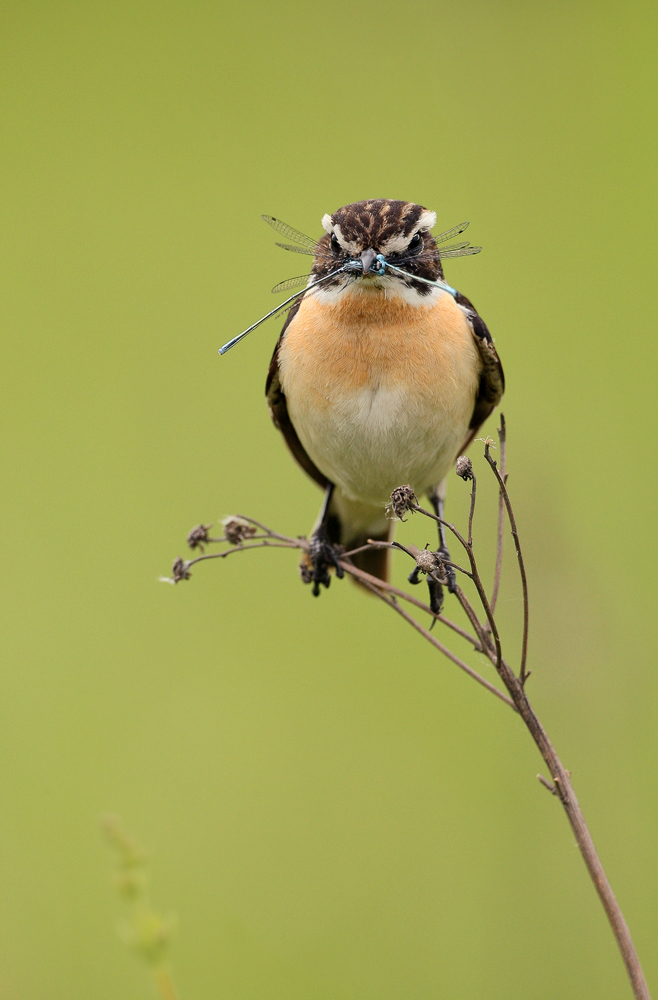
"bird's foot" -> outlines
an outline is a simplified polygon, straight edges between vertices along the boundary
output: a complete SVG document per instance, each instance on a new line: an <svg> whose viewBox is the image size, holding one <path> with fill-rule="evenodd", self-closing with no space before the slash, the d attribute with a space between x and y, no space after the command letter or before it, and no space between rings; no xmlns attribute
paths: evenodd
<svg viewBox="0 0 658 1000"><path fill-rule="evenodd" d="M434 552L425 551L419 555L418 563L408 578L409 583L415 585L419 583L421 573L426 573L430 598L429 605L433 614L437 615L441 613L444 601L443 587L447 585L449 593L455 593L457 589L456 575L450 561L450 554L446 547L442 546Z"/></svg>
<svg viewBox="0 0 658 1000"><path fill-rule="evenodd" d="M313 583L312 594L319 597L321 585L328 588L331 580L329 572L330 567L334 566L337 578L343 578L344 572L340 562L339 554L336 547L331 544L324 529L320 528L313 532L309 542L309 550L300 564L300 574L304 583Z"/></svg>

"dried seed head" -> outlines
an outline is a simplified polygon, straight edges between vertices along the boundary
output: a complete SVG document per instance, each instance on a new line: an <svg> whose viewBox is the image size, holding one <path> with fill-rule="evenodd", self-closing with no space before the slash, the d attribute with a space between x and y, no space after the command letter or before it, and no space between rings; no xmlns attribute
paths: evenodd
<svg viewBox="0 0 658 1000"><path fill-rule="evenodd" d="M433 552L428 549L424 549L417 554L416 559L418 567L423 574L429 575L439 583L447 583L447 573L445 563L441 553Z"/></svg>
<svg viewBox="0 0 658 1000"><path fill-rule="evenodd" d="M235 516L230 516L221 522L223 526L226 539L233 545L239 545L247 538L257 533L258 528L242 518Z"/></svg>
<svg viewBox="0 0 658 1000"><path fill-rule="evenodd" d="M391 512L400 520L405 520L403 514L411 510L413 505L417 503L417 499L411 486L407 485L403 485L396 488L391 494L388 509Z"/></svg>
<svg viewBox="0 0 658 1000"><path fill-rule="evenodd" d="M462 456L458 458L456 465L456 474L465 481L473 479L473 469L471 460L466 456Z"/></svg>
<svg viewBox="0 0 658 1000"><path fill-rule="evenodd" d="M207 525L199 524L190 531L187 537L187 544L191 549L200 548L203 553L204 550L204 545L208 543L209 539L208 533L212 525Z"/></svg>
<svg viewBox="0 0 658 1000"><path fill-rule="evenodd" d="M172 569L172 578L174 583L178 583L182 580L186 580L191 577L191 573L189 570L189 564L180 557L178 557L173 564Z"/></svg>
<svg viewBox="0 0 658 1000"><path fill-rule="evenodd" d="M422 573L426 574L431 572L438 567L438 558L436 554L428 549L425 549L418 553L416 560L418 566Z"/></svg>

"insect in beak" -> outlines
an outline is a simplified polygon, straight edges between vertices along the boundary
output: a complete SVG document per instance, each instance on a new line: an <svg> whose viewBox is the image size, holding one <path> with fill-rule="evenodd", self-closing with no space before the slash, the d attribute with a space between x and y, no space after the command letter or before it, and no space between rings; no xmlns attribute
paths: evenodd
<svg viewBox="0 0 658 1000"><path fill-rule="evenodd" d="M401 277L441 289L456 297L459 293L443 281L433 281L411 273L387 262L383 254L377 254L371 247L361 253L359 259L348 259L343 265L312 281L313 274L285 281L276 286L272 291L279 291L295 287L301 282L306 284L302 290L296 292L278 306L221 347L218 353L222 355L268 319L282 312L317 287L331 280L342 273L352 276L366 275L371 273L382 277L388 271ZM261 217L279 233L295 241L295 245L278 243L283 249L313 256L318 253L319 243L304 235L274 217L264 215ZM468 243L464 243L445 248L440 252L441 256L458 256L480 252L481 247L471 247ZM468 227L468 221L442 234L436 238L437 243L441 243L455 235L462 233Z"/></svg>
<svg viewBox="0 0 658 1000"><path fill-rule="evenodd" d="M361 253L360 258L362 265L362 271L364 275L368 274L372 265L376 258L376 254L374 250L370 248L368 248Z"/></svg>

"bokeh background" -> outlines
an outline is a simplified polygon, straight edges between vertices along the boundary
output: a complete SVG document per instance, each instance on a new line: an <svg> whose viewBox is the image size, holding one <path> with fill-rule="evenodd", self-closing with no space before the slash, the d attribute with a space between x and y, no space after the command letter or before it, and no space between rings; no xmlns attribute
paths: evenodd
<svg viewBox="0 0 658 1000"><path fill-rule="evenodd" d="M151 986L115 933L119 909L97 816L115 810L150 852L155 903L179 914L173 964L181 1000L422 998L614 998L630 995L613 939L559 806L534 779L542 761L518 720L368 596L337 582L316 602L298 580L295 553L260 553L202 565L178 588L161 584L192 525L242 510L294 535L310 529L321 497L289 458L267 415L262 386L280 322L271 322L221 360L216 348L273 306L269 288L306 265L276 249L259 213L268 212L315 236L323 213L364 197L404 197L435 209L444 230L468 217L481 256L449 263L447 277L473 300L493 331L506 369L512 490L527 551L531 591L531 696L568 767L654 989L658 989L658 681L656 659L656 7L647 3L398 2L265 5L192 2L8 3L2 12L2 363L3 657L1 688L0 995L7 1000L148 997ZM511 560L500 611L511 651L518 648L520 603ZM489 545L495 497L484 488L480 540ZM449 516L463 517L466 487L455 478L450 487ZM428 528L416 522L403 526L404 536L425 543Z"/></svg>

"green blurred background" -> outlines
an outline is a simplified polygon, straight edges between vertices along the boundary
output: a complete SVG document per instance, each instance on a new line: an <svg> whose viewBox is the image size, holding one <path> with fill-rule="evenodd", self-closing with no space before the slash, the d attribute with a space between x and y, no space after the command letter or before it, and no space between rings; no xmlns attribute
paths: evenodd
<svg viewBox="0 0 658 1000"><path fill-rule="evenodd" d="M278 251L259 213L271 213L315 236L323 213L368 196L410 199L436 209L442 229L468 218L481 256L449 263L446 276L472 299L490 326L505 364L512 489L527 550L532 606L530 695L566 762L654 989L658 989L658 683L655 648L656 370L656 7L645 3L398 2L307 4L5 2L2 17L2 432L3 588L0 995L4 999L149 997L144 970L123 949L114 928L119 909L96 819L115 810L151 853L155 902L179 914L173 966L182 1000L300 998L614 999L630 995L616 947L560 808L534 779L542 761L517 718L431 650L386 609L343 582L315 601L298 580L295 554L270 551L201 566L178 588L158 584L191 527L240 510L293 534L310 529L320 501L270 424L262 392L279 321L271 322L221 360L216 348L272 307L271 285L304 270L304 260ZM519 646L519 590L507 583L500 613L513 650ZM467 488L455 478L450 487L449 516L462 517ZM495 498L485 489L479 539L489 540ZM415 521L402 534L424 544L428 529Z"/></svg>

